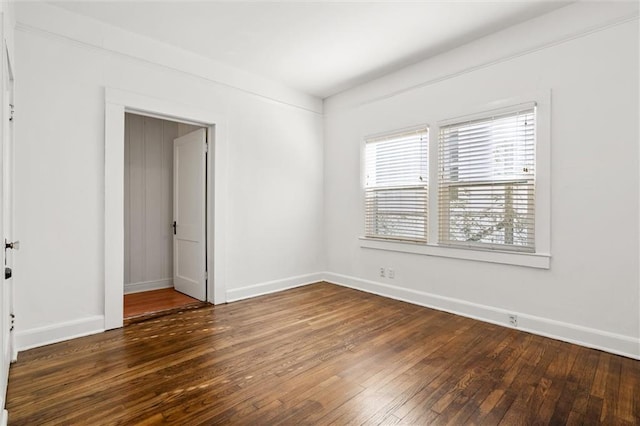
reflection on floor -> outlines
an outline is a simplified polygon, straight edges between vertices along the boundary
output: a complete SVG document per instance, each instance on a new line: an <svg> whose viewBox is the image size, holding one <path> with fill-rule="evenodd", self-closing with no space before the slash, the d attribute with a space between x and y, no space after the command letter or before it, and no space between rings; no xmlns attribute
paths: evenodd
<svg viewBox="0 0 640 426"><path fill-rule="evenodd" d="M124 296L124 318L127 319L147 314L175 309L189 305L203 303L198 300L190 297L171 288L164 289L128 294Z"/></svg>

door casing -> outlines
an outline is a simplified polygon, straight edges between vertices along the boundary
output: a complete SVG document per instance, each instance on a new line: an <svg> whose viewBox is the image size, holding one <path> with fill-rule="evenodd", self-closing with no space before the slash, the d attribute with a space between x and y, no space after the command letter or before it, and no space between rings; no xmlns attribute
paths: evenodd
<svg viewBox="0 0 640 426"><path fill-rule="evenodd" d="M193 107L176 102L113 88L105 88L105 209L104 246L105 254L104 285L105 293L104 330L122 327L123 322L124 268L124 118L125 112L202 126L208 128L209 154L207 158L207 267L208 271L207 290L207 300L217 305L226 301L225 232L227 173L227 127L225 117L212 111Z"/></svg>

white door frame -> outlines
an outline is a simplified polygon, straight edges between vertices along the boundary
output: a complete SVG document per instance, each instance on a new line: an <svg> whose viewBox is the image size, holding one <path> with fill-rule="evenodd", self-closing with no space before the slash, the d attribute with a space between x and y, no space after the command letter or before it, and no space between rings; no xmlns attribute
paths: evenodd
<svg viewBox="0 0 640 426"><path fill-rule="evenodd" d="M105 266L104 273L105 305L104 326L105 330L123 327L124 265L124 125L125 111L169 120L201 125L208 128L209 155L207 157L207 267L208 271L207 290L208 301L215 304L226 303L225 233L226 211L226 163L227 150L226 123L224 117L214 112L200 109L168 100L156 98L132 92L106 87L105 92L105 221L104 234Z"/></svg>

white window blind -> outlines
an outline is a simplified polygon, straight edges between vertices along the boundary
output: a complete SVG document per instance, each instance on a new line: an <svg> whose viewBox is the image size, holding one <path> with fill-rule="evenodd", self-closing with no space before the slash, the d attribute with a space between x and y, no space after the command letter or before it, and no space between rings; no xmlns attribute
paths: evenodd
<svg viewBox="0 0 640 426"><path fill-rule="evenodd" d="M536 119L535 104L525 104L506 110L465 120L440 125L439 137L439 244L530 252L535 252L535 161Z"/></svg>
<svg viewBox="0 0 640 426"><path fill-rule="evenodd" d="M366 170L365 195L365 236L369 237L426 242L428 226L427 219L428 193L428 128L421 127L366 140L365 152Z"/></svg>

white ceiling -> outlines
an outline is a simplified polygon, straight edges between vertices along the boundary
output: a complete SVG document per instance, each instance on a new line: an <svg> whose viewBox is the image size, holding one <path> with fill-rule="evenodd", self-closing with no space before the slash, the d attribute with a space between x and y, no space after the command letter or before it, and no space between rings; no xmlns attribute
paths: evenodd
<svg viewBox="0 0 640 426"><path fill-rule="evenodd" d="M541 1L500 1L338 2L147 1L66 1L53 3L68 10L100 20L123 29L153 38L226 64L278 81L298 90L323 98L517 23L527 20L563 6L569 2Z"/></svg>

